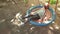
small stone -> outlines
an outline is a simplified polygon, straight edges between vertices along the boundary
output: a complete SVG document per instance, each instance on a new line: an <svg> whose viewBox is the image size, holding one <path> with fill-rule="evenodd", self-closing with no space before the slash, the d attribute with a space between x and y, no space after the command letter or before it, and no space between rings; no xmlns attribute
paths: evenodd
<svg viewBox="0 0 60 34"><path fill-rule="evenodd" d="M60 28L56 26L55 29L59 29Z"/></svg>
<svg viewBox="0 0 60 34"><path fill-rule="evenodd" d="M51 23L56 23L54 21Z"/></svg>
<svg viewBox="0 0 60 34"><path fill-rule="evenodd" d="M36 27L32 27L30 29L32 30Z"/></svg>
<svg viewBox="0 0 60 34"><path fill-rule="evenodd" d="M54 30L54 28L50 26L49 28L52 30Z"/></svg>
<svg viewBox="0 0 60 34"><path fill-rule="evenodd" d="M31 6L34 6L34 4L31 4Z"/></svg>
<svg viewBox="0 0 60 34"><path fill-rule="evenodd" d="M18 18L20 14L21 13L17 13L16 16L16 18Z"/></svg>
<svg viewBox="0 0 60 34"><path fill-rule="evenodd" d="M13 19L10 21L13 22L15 20Z"/></svg>
<svg viewBox="0 0 60 34"><path fill-rule="evenodd" d="M0 23L4 22L5 20L6 19L2 19L1 21L0 19Z"/></svg>
<svg viewBox="0 0 60 34"><path fill-rule="evenodd" d="M60 12L60 8L56 8L59 10Z"/></svg>

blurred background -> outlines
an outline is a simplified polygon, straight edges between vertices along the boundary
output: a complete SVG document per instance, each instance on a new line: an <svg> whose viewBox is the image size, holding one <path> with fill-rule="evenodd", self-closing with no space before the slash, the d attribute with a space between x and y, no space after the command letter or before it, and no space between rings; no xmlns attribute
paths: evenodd
<svg viewBox="0 0 60 34"><path fill-rule="evenodd" d="M51 1L47 0L0 0L0 34L60 34L60 0L49 0ZM37 5L42 4L48 2L50 2L50 6L55 10L56 14L56 20L51 24L50 25L41 27L42 26L35 26L28 23L24 25L20 26L14 25L11 23L11 21L15 16L17 13L22 12L22 14L26 14L24 13L32 6L33 6Z"/></svg>

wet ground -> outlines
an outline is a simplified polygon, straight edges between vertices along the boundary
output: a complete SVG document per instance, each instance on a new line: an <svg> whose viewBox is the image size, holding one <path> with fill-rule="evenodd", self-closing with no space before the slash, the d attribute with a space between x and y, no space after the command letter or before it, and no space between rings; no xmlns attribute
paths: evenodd
<svg viewBox="0 0 60 34"><path fill-rule="evenodd" d="M28 23L23 26L19 27L17 26L11 25L11 21L10 23L11 19L13 19L15 15L19 12L22 12L24 14L26 11L31 5L31 4L34 5L32 4L38 5L40 3L36 0L28 0L28 3L23 2L23 0L0 0L0 34L60 34L60 22L59 24L60 20L60 11L57 10L56 14L57 16L55 17L57 17L54 24L53 24L46 26L40 27L42 26L35 26L31 25ZM36 3L35 4L35 2L36 2Z"/></svg>

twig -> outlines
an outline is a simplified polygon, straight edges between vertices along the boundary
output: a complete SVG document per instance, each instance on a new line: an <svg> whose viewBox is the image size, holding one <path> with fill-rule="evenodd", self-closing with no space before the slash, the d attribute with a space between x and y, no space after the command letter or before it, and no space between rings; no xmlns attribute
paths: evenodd
<svg viewBox="0 0 60 34"><path fill-rule="evenodd" d="M57 8L58 0L56 2L55 11L56 13Z"/></svg>

